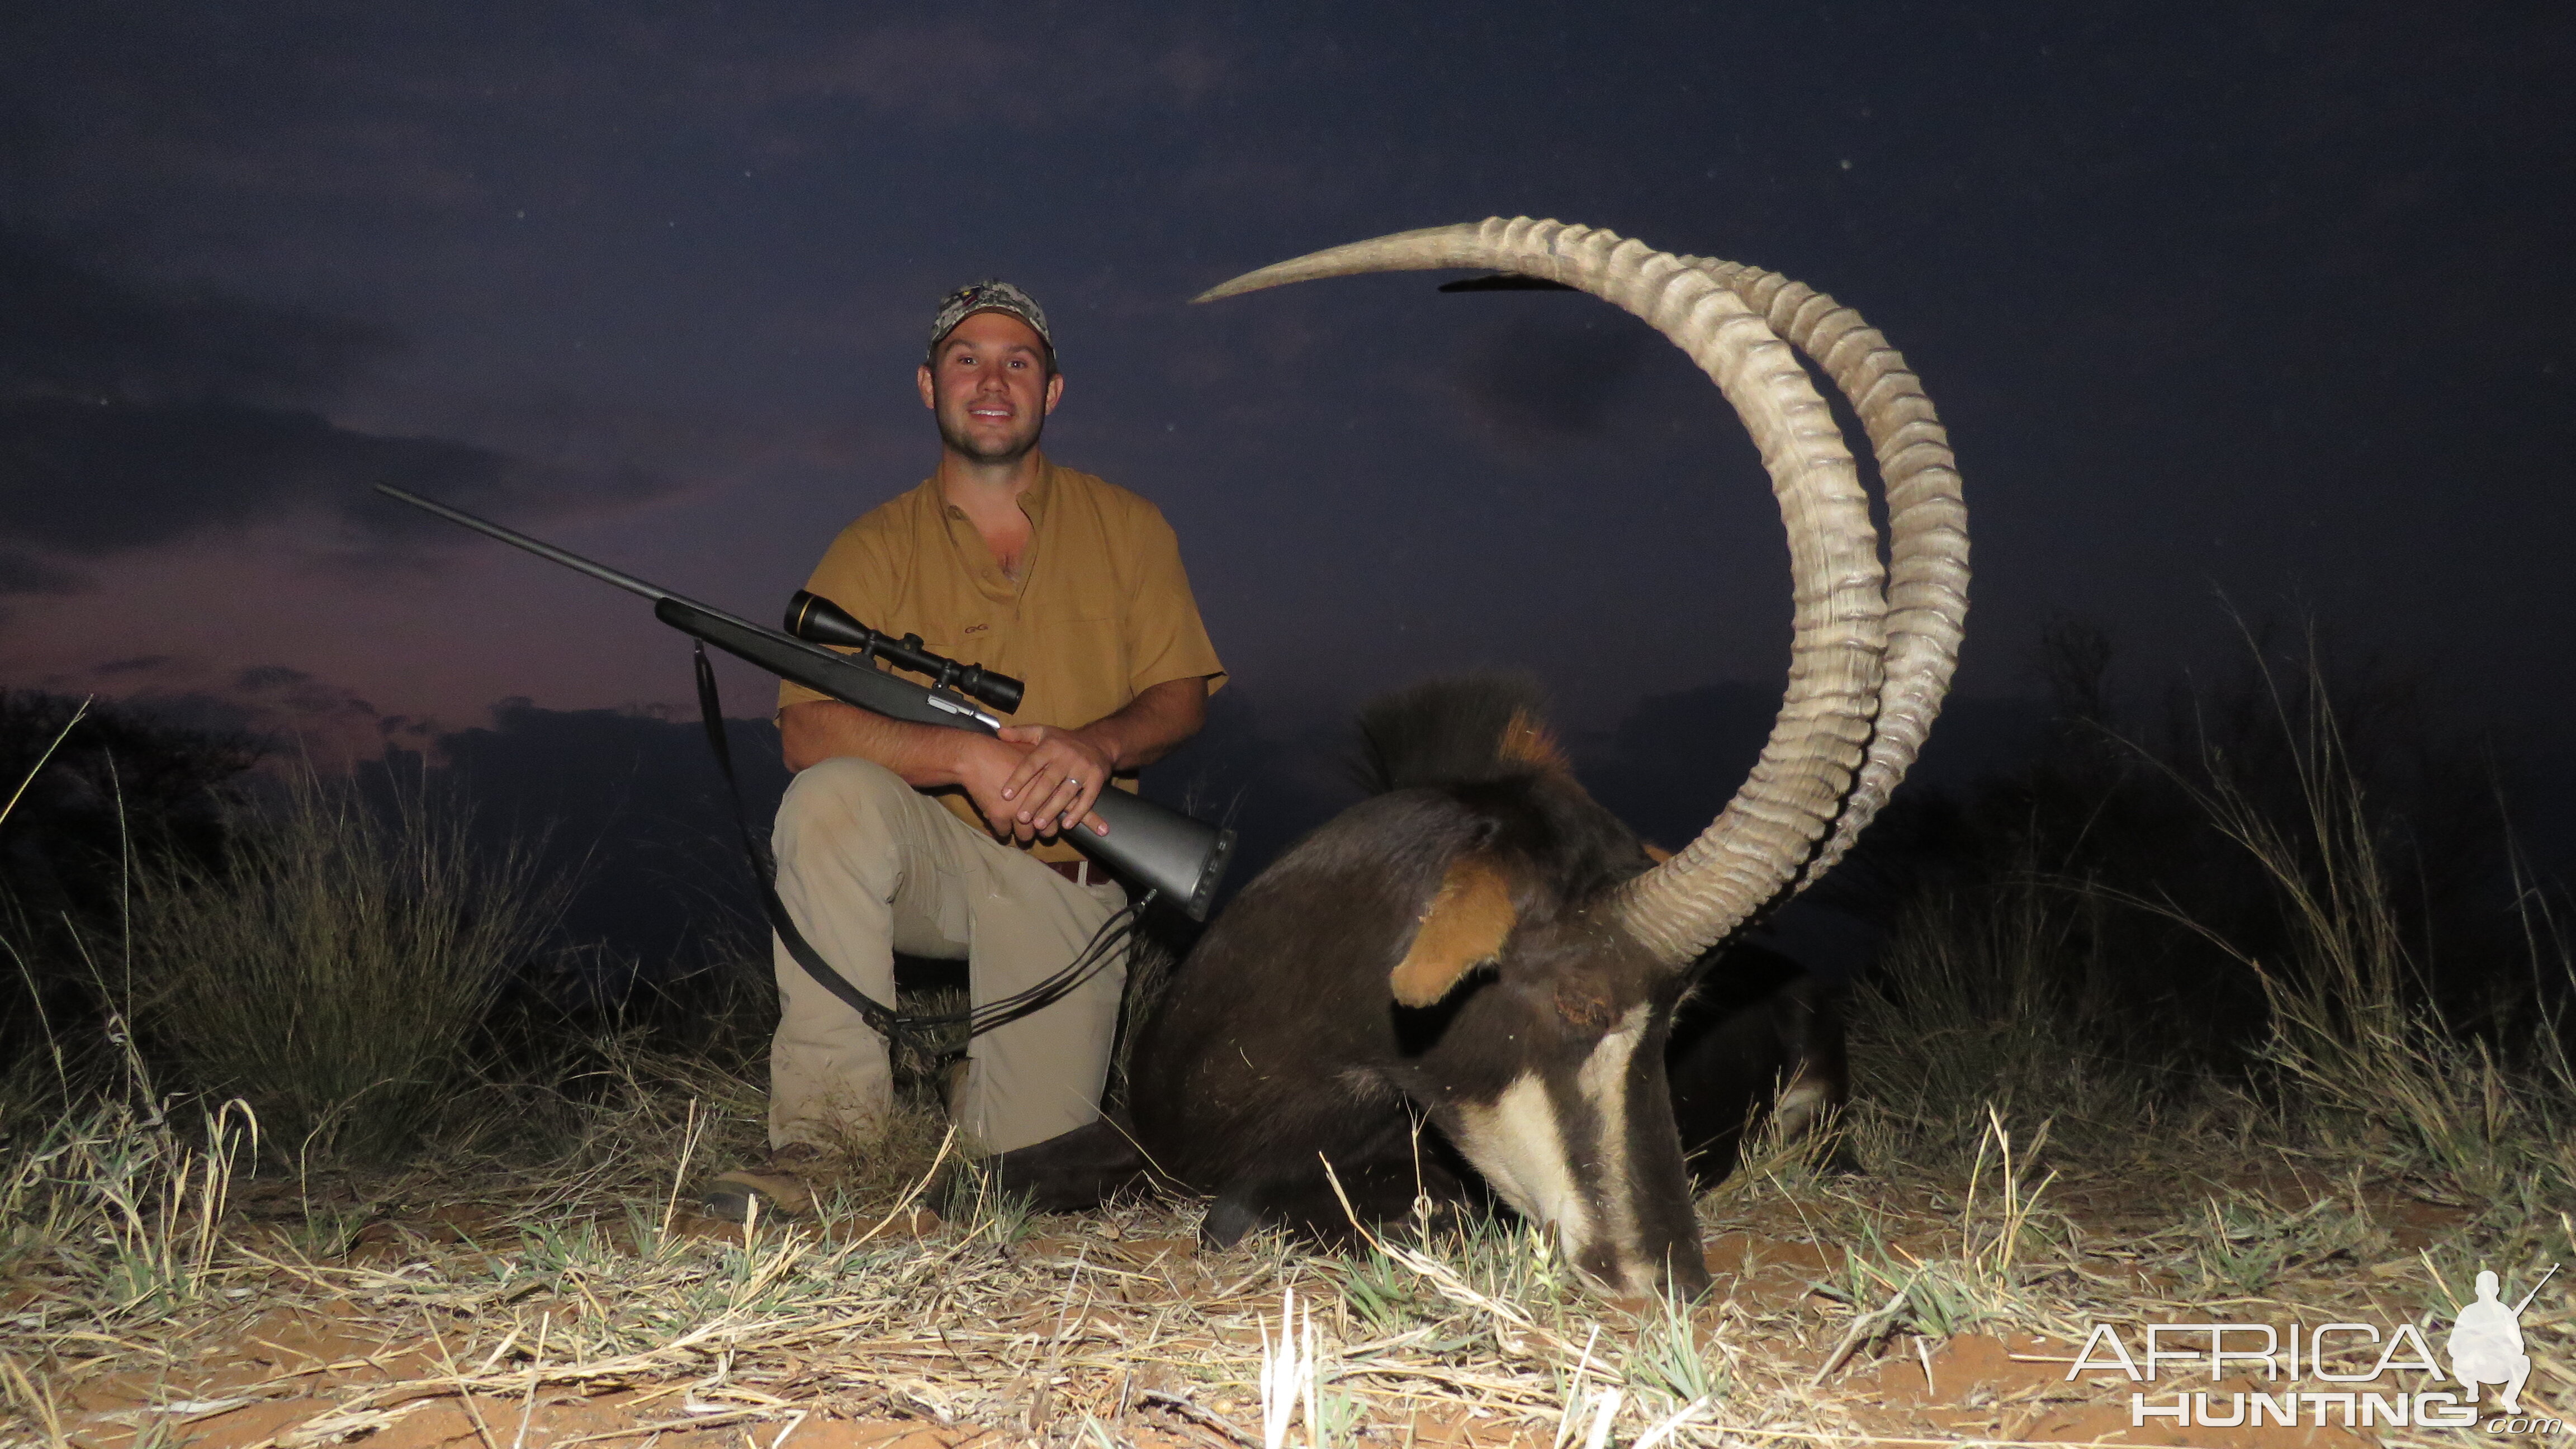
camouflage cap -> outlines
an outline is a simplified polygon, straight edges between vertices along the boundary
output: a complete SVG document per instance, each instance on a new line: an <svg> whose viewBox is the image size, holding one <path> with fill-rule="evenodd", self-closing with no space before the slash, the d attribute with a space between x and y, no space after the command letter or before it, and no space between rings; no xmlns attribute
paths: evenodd
<svg viewBox="0 0 2576 1449"><path fill-rule="evenodd" d="M989 278L957 289L944 298L933 322L928 349L934 353L940 342L967 317L978 312L1001 312L1023 321L1038 334L1048 351L1051 364L1056 350L1042 308L1024 292L1009 282Z"/></svg>

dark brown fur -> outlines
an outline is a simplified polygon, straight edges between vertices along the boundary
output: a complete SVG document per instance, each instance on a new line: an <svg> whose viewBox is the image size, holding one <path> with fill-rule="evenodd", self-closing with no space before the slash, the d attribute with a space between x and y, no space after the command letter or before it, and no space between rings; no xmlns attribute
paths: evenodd
<svg viewBox="0 0 2576 1449"><path fill-rule="evenodd" d="M1580 1127L1592 1112L1568 1084L1606 1031L1644 1003L1649 1024L1626 1082L1626 1142L1638 1251L1667 1267L1671 1284L1690 1292L1706 1283L1664 1068L1667 1027L1683 978L1659 966L1600 909L1607 891L1649 865L1640 840L1584 792L1543 730L1526 685L1479 680L1428 685L1370 708L1361 721L1370 752L1362 775L1379 793L1317 830L1247 886L1181 967L1138 1044L1127 1120L1102 1122L1001 1158L1002 1186L1034 1194L1042 1208L1076 1208L1143 1177L1214 1199L1203 1231L1220 1244L1264 1224L1343 1241L1351 1227L1332 1178L1363 1222L1404 1217L1420 1195L1453 1204L1472 1190L1440 1138L1457 1138L1461 1110L1495 1101L1515 1079L1537 1073L1561 1118ZM1438 994L1401 989L1409 952L1472 878L1509 885L1509 931L1498 958ZM1472 942L1494 918L1490 898L1454 936Z"/></svg>
<svg viewBox="0 0 2576 1449"><path fill-rule="evenodd" d="M1677 1009L1666 1060L1674 1113L1691 1175L1700 1188L1714 1187L1737 1166L1745 1139L1765 1127L1784 1091L1789 1093L1793 1117L1780 1123L1783 1136L1792 1140L1830 1127L1848 1099L1848 1070L1839 990L1828 987L1787 956L1750 942L1725 947L1694 973L1698 982Z"/></svg>

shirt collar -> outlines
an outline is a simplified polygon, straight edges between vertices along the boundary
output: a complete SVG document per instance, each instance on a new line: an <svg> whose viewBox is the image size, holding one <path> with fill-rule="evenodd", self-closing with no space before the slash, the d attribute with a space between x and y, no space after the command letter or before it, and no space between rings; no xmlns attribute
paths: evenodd
<svg viewBox="0 0 2576 1449"><path fill-rule="evenodd" d="M1051 496L1056 468L1040 449L1036 454L1037 466L1035 479L1018 500L1021 509L1033 524L1042 524L1046 507Z"/></svg>
<svg viewBox="0 0 2576 1449"><path fill-rule="evenodd" d="M1057 467L1041 451L1037 453L1038 466L1035 479L1018 500L1020 508L1033 524L1041 524L1052 493ZM951 508L940 489L938 477L935 472L919 485L919 491L933 513L941 517L951 517Z"/></svg>

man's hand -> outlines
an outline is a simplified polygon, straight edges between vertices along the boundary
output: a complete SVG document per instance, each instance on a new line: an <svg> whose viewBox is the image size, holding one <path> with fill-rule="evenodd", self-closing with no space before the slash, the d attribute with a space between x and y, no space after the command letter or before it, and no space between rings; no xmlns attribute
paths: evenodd
<svg viewBox="0 0 2576 1449"><path fill-rule="evenodd" d="M1206 681L1196 676L1149 685L1119 711L1073 730L1041 725L1004 727L997 738L1029 752L1006 784L1010 797L1022 807L1014 823L1051 835L1078 822L1098 836L1109 832L1091 808L1115 770L1133 770L1161 758L1200 729L1205 717Z"/></svg>
<svg viewBox="0 0 2576 1449"><path fill-rule="evenodd" d="M959 737L951 742L941 782L962 788L997 838L1025 843L1041 835L1054 836L1056 821L1022 821L1018 802L1004 797L1003 790L1025 759L1025 747L991 737L957 732Z"/></svg>
<svg viewBox="0 0 2576 1449"><path fill-rule="evenodd" d="M1023 839L1030 830L1049 836L1071 828L1078 821L1096 835L1107 835L1107 826L1090 811L1117 764L1113 756L1083 732L1043 725L1005 726L998 733L999 741L1025 749L1016 769L1004 782L999 796L1017 808L1012 821Z"/></svg>
<svg viewBox="0 0 2576 1449"><path fill-rule="evenodd" d="M785 761L792 772L837 755L853 755L886 766L916 788L962 786L998 835L1025 840L1059 834L1078 822L1099 836L1109 833L1092 808L1114 771L1150 764L1196 732L1205 718L1206 681L1193 677L1151 685L1120 711L1077 729L1038 725L1004 727L996 737L890 719L831 699L789 704L779 715Z"/></svg>

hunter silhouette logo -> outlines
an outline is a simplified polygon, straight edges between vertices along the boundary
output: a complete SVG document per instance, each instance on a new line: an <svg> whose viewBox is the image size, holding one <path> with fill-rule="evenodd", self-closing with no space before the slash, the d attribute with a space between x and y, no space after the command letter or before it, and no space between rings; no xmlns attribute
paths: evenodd
<svg viewBox="0 0 2576 1449"><path fill-rule="evenodd" d="M2472 1404L2482 1394L2482 1384L2502 1385L2498 1407L2507 1415L2519 1413L2518 1395L2529 1375L2532 1362L2525 1351L2519 1324L2520 1315L2558 1268L2553 1264L2537 1285L2510 1309L2499 1300L2499 1275L2483 1269L2476 1276L2476 1298L2461 1308L2445 1344L2455 1378L2467 1389Z"/></svg>
<svg viewBox="0 0 2576 1449"><path fill-rule="evenodd" d="M2499 1274L2482 1269L2476 1276L2476 1296L2459 1307L2443 1346L2447 1375L2425 1330L2408 1321L2389 1326L2357 1322L2267 1324L2241 1321L2146 1324L2129 1328L2098 1322L2074 1357L2065 1378L2113 1371L2142 1386L2176 1372L2204 1374L2218 1387L2205 1390L2134 1389L2130 1394L2131 1428L2166 1418L2178 1426L2243 1427L2377 1427L2466 1428L2478 1425L2483 1385L2498 1385L2497 1403L2484 1427L2491 1433L2566 1433L2565 1420L2523 1417L2519 1395L2533 1369L2518 1320L2559 1269L2553 1264L2517 1303L2501 1301ZM2240 1388L2229 1380L2239 1374L2251 1379ZM2391 1377L2392 1369L2424 1378Z"/></svg>

